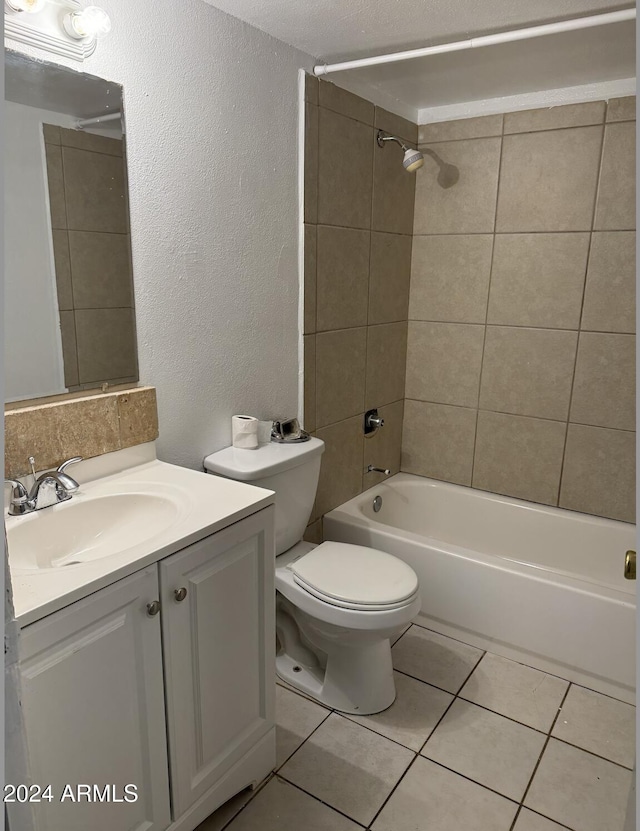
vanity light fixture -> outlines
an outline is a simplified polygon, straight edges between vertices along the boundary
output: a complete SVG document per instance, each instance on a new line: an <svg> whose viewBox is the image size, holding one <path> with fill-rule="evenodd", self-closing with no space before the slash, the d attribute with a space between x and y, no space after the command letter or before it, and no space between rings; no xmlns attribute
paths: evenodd
<svg viewBox="0 0 640 831"><path fill-rule="evenodd" d="M5 3L8 8L14 11L21 12L25 12L33 14L42 11L49 0L5 0Z"/></svg>
<svg viewBox="0 0 640 831"><path fill-rule="evenodd" d="M63 20L64 31L71 37L75 39L84 39L82 38L95 39L107 35L111 29L111 22L109 16L105 10L97 6L87 6L85 8L67 13Z"/></svg>

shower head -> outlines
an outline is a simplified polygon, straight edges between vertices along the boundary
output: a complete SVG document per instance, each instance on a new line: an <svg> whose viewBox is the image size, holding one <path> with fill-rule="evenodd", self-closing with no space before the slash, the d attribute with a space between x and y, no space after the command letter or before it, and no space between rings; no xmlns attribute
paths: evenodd
<svg viewBox="0 0 640 831"><path fill-rule="evenodd" d="M405 150L403 162L404 168L409 172L414 172L424 165L424 159L423 154L418 150L409 148Z"/></svg>
<svg viewBox="0 0 640 831"><path fill-rule="evenodd" d="M377 134L377 142L379 147L384 147L385 142L392 141L400 145L404 151L403 166L408 172L414 172L424 165L424 160L423 154L419 150L408 147L402 140L394 136L386 134L383 130L379 130Z"/></svg>

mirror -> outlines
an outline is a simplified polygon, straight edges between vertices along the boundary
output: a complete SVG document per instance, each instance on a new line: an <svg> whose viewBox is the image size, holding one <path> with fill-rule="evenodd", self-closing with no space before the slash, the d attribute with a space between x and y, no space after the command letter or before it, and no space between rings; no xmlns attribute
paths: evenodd
<svg viewBox="0 0 640 831"><path fill-rule="evenodd" d="M122 88L117 84L7 51L5 57L5 275L4 279L5 365L5 390L7 402L138 381L123 112Z"/></svg>

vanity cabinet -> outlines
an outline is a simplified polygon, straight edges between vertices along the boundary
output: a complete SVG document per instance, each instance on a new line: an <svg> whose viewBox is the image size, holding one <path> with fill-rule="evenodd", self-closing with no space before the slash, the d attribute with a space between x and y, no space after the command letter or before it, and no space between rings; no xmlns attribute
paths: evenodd
<svg viewBox="0 0 640 831"><path fill-rule="evenodd" d="M55 800L33 805L36 831L190 831L227 799L267 775L275 763L274 698L274 572L273 509L272 505L24 628L21 634L22 694L32 783L50 786ZM77 793L78 784L110 786L109 796L124 799L126 785L137 786L137 802L59 801L67 784Z"/></svg>

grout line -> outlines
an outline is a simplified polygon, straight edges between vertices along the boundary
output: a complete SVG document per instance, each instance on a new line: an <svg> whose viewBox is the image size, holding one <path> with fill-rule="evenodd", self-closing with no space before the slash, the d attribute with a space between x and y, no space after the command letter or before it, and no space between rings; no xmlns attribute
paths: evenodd
<svg viewBox="0 0 640 831"><path fill-rule="evenodd" d="M303 746L308 740L319 728L335 711L329 710L321 721L288 756L280 765L275 768L273 772L274 774L281 770L288 762Z"/></svg>
<svg viewBox="0 0 640 831"><path fill-rule="evenodd" d="M323 800L294 782L288 779L284 775L280 774L274 774L275 777L281 779L313 799L323 805L324 805L362 828L366 827L360 822L354 819L330 803Z"/></svg>
<svg viewBox="0 0 640 831"><path fill-rule="evenodd" d="M520 130L505 132L504 127L504 116L527 111L525 110L509 111L502 113L472 116L467 117L471 119L481 117L488 117L503 116L503 124L501 132L493 131L486 135L470 136L419 142L419 149L437 144L445 144L463 141L473 141L491 138L507 137L532 134L573 130L602 126L607 123L623 123L622 121L614 122L606 122L606 107L605 113L600 121L589 121L588 123L562 126L553 126L536 129ZM426 124L419 124L417 128L468 120L466 118L460 119L449 119L437 122L430 122ZM635 118L630 118L623 121L635 121ZM599 102L577 102L580 103L600 103ZM601 99L605 104L609 99ZM573 106L568 104L563 106Z"/></svg>
<svg viewBox="0 0 640 831"><path fill-rule="evenodd" d="M549 738L571 747L596 758L609 763L629 772L633 772L633 767L629 767L625 765L580 746L554 735L549 734Z"/></svg>
<svg viewBox="0 0 640 831"><path fill-rule="evenodd" d="M453 326L485 326L488 328L499 328L519 330L526 329L540 330L547 332L562 332L575 334L583 333L603 335L607 334L610 335L633 336L637 333L633 331L588 329L577 327L573 328L535 325L529 324L514 324L495 322L491 322L483 323L478 321L446 320L427 318L408 318L407 322L418 323L439 324ZM405 322L403 321L389 321L392 322ZM586 262L585 264L585 275L586 273Z"/></svg>

